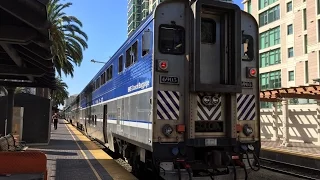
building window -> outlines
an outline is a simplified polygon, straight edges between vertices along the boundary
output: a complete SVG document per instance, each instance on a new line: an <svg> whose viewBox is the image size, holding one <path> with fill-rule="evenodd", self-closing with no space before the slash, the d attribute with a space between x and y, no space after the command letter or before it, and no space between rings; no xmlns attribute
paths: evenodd
<svg viewBox="0 0 320 180"><path fill-rule="evenodd" d="M251 13L252 7L251 0L249 0L247 3L247 12L250 13Z"/></svg>
<svg viewBox="0 0 320 180"><path fill-rule="evenodd" d="M294 81L294 71L289 71L288 73L288 77L289 81Z"/></svg>
<svg viewBox="0 0 320 180"><path fill-rule="evenodd" d="M320 51L318 51L318 64L319 72L318 72L320 76Z"/></svg>
<svg viewBox="0 0 320 180"><path fill-rule="evenodd" d="M293 57L294 53L293 51L293 47L289 48L288 49L288 58L289 58Z"/></svg>
<svg viewBox="0 0 320 180"><path fill-rule="evenodd" d="M264 73L260 74L260 84L261 90L271 89L280 88L281 86L281 70L276 70L278 71L267 72L269 73Z"/></svg>
<svg viewBox="0 0 320 180"><path fill-rule="evenodd" d="M280 64L281 62L281 51L279 47L278 49L272 50L267 52L261 53L259 57L260 59L260 68L269 66L277 64Z"/></svg>
<svg viewBox="0 0 320 180"><path fill-rule="evenodd" d="M306 9L303 9L303 24L304 30L307 30L307 18Z"/></svg>
<svg viewBox="0 0 320 180"><path fill-rule="evenodd" d="M318 24L317 32L318 36L318 42L320 42L320 20L319 18L317 22Z"/></svg>
<svg viewBox="0 0 320 180"><path fill-rule="evenodd" d="M291 24L287 26L287 35L289 35L293 34L293 25Z"/></svg>
<svg viewBox="0 0 320 180"><path fill-rule="evenodd" d="M291 12L292 10L292 2L293 1L287 3L287 12Z"/></svg>
<svg viewBox="0 0 320 180"><path fill-rule="evenodd" d="M317 0L317 14L320 14L320 0Z"/></svg>
<svg viewBox="0 0 320 180"><path fill-rule="evenodd" d="M277 27L272 29L264 32L262 33L260 33L260 49L262 49L270 47L275 45L280 44L280 26Z"/></svg>
<svg viewBox="0 0 320 180"><path fill-rule="evenodd" d="M305 83L308 83L309 82L309 78L308 67L308 61L305 61Z"/></svg>
<svg viewBox="0 0 320 180"><path fill-rule="evenodd" d="M307 34L305 34L304 37L304 53L307 54L308 52L308 41Z"/></svg>
<svg viewBox="0 0 320 180"><path fill-rule="evenodd" d="M278 1L279 0L259 0L259 10L265 8L265 7L274 3Z"/></svg>
<svg viewBox="0 0 320 180"><path fill-rule="evenodd" d="M259 15L259 26L261 27L268 24L280 19L280 9L279 5L276 6L271 8L265 11L260 14Z"/></svg>

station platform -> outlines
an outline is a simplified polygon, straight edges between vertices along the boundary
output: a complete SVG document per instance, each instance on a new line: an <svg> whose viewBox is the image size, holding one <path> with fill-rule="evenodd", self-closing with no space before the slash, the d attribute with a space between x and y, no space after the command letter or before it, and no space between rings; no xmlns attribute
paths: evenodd
<svg viewBox="0 0 320 180"><path fill-rule="evenodd" d="M281 146L280 147L281 141L274 141L263 139L261 141L261 148L260 157L278 161L292 164L296 165L310 168L315 169L320 169L320 146L315 145L310 143L290 142L290 144L293 146L289 147L285 147Z"/></svg>
<svg viewBox="0 0 320 180"><path fill-rule="evenodd" d="M59 120L58 129L54 130L52 126L51 137L49 145L41 146L32 146L27 150L39 150L46 154L47 158L48 176L48 180L95 180L93 179L102 180L133 180L137 179L130 173L121 166L99 147L95 143L91 141L74 127L65 120Z"/></svg>

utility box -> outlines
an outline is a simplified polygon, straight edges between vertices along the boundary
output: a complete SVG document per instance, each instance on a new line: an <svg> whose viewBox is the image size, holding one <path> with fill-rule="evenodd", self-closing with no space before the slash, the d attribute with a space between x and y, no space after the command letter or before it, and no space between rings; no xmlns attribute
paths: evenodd
<svg viewBox="0 0 320 180"><path fill-rule="evenodd" d="M13 110L13 116L12 127L12 131L11 131L14 137L21 141L22 141L23 127L23 122L24 108L22 107L14 107Z"/></svg>

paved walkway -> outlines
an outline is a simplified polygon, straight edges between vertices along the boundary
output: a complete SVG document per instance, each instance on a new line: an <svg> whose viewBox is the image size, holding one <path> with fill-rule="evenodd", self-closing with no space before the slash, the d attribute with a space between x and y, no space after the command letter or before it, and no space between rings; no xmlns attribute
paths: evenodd
<svg viewBox="0 0 320 180"><path fill-rule="evenodd" d="M59 120L58 129L54 130L52 126L51 139L49 145L45 146L34 146L30 147L30 150L39 150L43 152L47 155L48 175L48 180L92 180L96 179L101 180L135 180L134 176L124 169L95 144L82 134L74 127L63 120Z"/></svg>
<svg viewBox="0 0 320 180"><path fill-rule="evenodd" d="M283 142L281 141L274 141L263 139L262 138L261 145L262 149L267 150L280 152L284 153L289 154L306 157L317 159L320 159L320 146L315 145L310 143L291 142L289 143L293 146L291 147L284 147L279 145Z"/></svg>

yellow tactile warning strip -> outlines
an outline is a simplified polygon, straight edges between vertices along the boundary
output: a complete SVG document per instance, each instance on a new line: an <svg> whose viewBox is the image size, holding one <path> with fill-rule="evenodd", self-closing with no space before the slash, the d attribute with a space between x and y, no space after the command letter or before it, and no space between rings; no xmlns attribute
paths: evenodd
<svg viewBox="0 0 320 180"><path fill-rule="evenodd" d="M75 134L80 141L86 146L88 150L93 156L103 167L109 174L114 180L137 180L137 178L135 177L116 162L106 153L95 144L89 139L80 132L74 127L70 124L66 124L67 128L71 130L73 134ZM100 180L102 178L98 177L96 177ZM86 155L85 158L87 158ZM95 169L94 172L96 171Z"/></svg>
<svg viewBox="0 0 320 180"><path fill-rule="evenodd" d="M66 127L67 129L75 142L80 150L80 151L86 160L89 165L91 169L94 173L94 174L97 178L98 180L102 180L102 179L98 173L89 160L87 156L84 151L83 151L81 147L78 143L73 135L70 130L70 127L69 129L67 125Z"/></svg>
<svg viewBox="0 0 320 180"><path fill-rule="evenodd" d="M277 148L263 147L261 147L262 150L271 151L275 152L280 153L288 154L298 156L305 157L313 159L320 159L320 155L314 154L303 152L300 153L300 152L289 150Z"/></svg>

